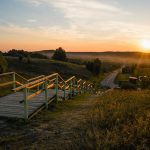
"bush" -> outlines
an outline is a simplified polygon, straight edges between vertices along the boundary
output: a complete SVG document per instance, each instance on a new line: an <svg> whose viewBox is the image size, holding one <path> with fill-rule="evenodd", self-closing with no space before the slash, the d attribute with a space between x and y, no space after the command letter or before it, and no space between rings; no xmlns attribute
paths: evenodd
<svg viewBox="0 0 150 150"><path fill-rule="evenodd" d="M124 83L122 83L121 86L122 89L136 89L137 87L135 84L128 82Z"/></svg>
<svg viewBox="0 0 150 150"><path fill-rule="evenodd" d="M67 58L65 50L60 47L59 48L55 50L54 55L52 57L53 59L63 61L67 61Z"/></svg>
<svg viewBox="0 0 150 150"><path fill-rule="evenodd" d="M42 54L35 52L30 52L22 50L19 50L13 49L4 54L5 56L18 57L21 62L23 58L24 57L28 57L29 54L31 58L47 59L48 59L48 57Z"/></svg>
<svg viewBox="0 0 150 150"><path fill-rule="evenodd" d="M8 65L6 60L3 56L1 52L0 53L0 73L2 73L6 71L8 67Z"/></svg>

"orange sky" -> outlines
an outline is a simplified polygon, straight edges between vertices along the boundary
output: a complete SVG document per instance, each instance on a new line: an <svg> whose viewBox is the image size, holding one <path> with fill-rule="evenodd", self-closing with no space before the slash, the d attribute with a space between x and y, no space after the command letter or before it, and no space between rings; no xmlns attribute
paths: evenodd
<svg viewBox="0 0 150 150"><path fill-rule="evenodd" d="M6 0L4 1L0 1L0 50L4 51L12 49L21 49L33 51L40 50L44 50L55 49L59 47L63 47L67 51L136 51L140 51L149 52L150 48L150 20L149 22L150 14L150 8L149 10L150 1L144 0L136 0L136 6L134 1L128 0L123 1L109 0L110 1L102 0L79 0L75 1L65 0L57 0L53 1L49 0ZM145 40L144 45L141 44L143 40Z"/></svg>

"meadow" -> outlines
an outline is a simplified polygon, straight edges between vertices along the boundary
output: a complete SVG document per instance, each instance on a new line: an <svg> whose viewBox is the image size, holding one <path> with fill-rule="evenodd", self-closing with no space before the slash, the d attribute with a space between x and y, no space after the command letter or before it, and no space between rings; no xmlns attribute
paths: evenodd
<svg viewBox="0 0 150 150"><path fill-rule="evenodd" d="M92 149L115 150L149 150L150 148L150 100L150 90L136 91L120 91L122 90L116 91L116 90L107 93L100 97L97 97L97 103L95 107L89 113L89 118L81 128L80 133L76 138L73 147L76 147L73 149Z"/></svg>

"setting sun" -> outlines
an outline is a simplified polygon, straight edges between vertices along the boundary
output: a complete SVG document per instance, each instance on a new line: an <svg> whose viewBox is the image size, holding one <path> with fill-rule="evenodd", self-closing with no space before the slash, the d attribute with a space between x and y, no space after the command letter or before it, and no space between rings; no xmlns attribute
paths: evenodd
<svg viewBox="0 0 150 150"><path fill-rule="evenodd" d="M141 43L142 47L147 51L150 50L150 40L142 40Z"/></svg>

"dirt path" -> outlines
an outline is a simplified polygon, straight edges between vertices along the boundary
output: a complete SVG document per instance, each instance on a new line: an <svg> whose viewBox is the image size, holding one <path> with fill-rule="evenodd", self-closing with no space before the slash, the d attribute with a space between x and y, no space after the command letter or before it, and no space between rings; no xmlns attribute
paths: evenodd
<svg viewBox="0 0 150 150"><path fill-rule="evenodd" d="M58 149L56 150L63 149L70 149L71 142L72 143L75 139L75 137L76 133L80 132L80 128L81 124L85 122L88 117L88 114L91 109L96 105L97 100L97 96L89 96L91 97L85 96L81 98L80 96L77 100L73 100L67 101L57 105L57 108L54 108L53 112L48 110L43 112L27 124L25 125L14 122L10 124L11 121L6 121L4 126L0 128L0 142L1 146L0 147L3 149L12 149L10 150L17 149L32 149L45 150L54 149L52 150Z"/></svg>
<svg viewBox="0 0 150 150"><path fill-rule="evenodd" d="M113 88L111 89L118 87L118 85L114 83L115 79L117 76L120 70L119 68L118 70L116 70L108 75L101 83L101 86L106 87Z"/></svg>

